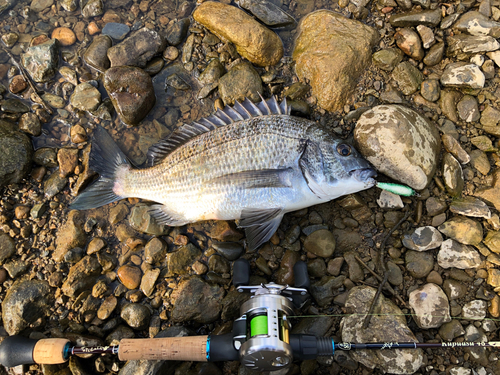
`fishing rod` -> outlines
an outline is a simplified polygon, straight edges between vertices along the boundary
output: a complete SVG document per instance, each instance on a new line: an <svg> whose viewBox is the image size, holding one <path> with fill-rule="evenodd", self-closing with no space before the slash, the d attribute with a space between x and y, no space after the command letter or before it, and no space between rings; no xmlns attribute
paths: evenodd
<svg viewBox="0 0 500 375"><path fill-rule="evenodd" d="M122 339L117 346L100 346L82 347L72 346L69 340L62 338L54 338L33 340L20 336L9 336L0 343L0 364L9 367L25 364L61 364L69 360L71 355L86 354L115 354L121 360L167 360L213 362L238 360L248 368L260 371L274 371L287 367L296 359L303 360L314 359L320 356L332 356L336 350L383 349L452 348L463 347L485 347L500 348L500 342L452 342L428 343L406 342L364 343L335 342L332 338L303 334L291 334L290 317L307 302L310 283L306 264L300 260L294 265L295 287L280 285L273 283L249 286L250 264L244 259L240 259L235 262L233 272L233 283L239 292L248 292L252 297L240 307L241 316L234 321L232 332L220 335L135 339Z"/></svg>

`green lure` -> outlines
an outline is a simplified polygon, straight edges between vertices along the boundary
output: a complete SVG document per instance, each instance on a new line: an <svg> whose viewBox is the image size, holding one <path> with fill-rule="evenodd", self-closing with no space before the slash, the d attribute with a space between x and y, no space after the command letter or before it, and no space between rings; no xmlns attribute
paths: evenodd
<svg viewBox="0 0 500 375"><path fill-rule="evenodd" d="M387 191L397 195L409 197L412 196L418 196L417 192L411 188L407 186L393 183L389 183L377 182L376 185L379 188Z"/></svg>

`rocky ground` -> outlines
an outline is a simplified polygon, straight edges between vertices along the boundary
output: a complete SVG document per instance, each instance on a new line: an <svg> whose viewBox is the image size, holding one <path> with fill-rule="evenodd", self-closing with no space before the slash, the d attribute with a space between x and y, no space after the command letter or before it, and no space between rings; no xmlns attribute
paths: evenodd
<svg viewBox="0 0 500 375"><path fill-rule="evenodd" d="M226 333L246 296L236 292L231 284L233 260L243 256L252 262L252 282L293 283L292 265L300 259L306 261L312 279L311 304L292 320L294 333L308 333L355 341L497 341L500 312L500 156L498 152L500 132L500 4L498 0L439 2L428 0L245 0L213 2L138 0L21 0L0 0L1 49L0 54L0 192L0 299L2 303L2 336L20 334L33 338L65 337L80 345L116 344L122 338ZM147 202L130 199L85 212L69 211L68 204L94 177L88 166L91 132L99 124L105 127L136 166L145 163L147 148L181 126L245 97L258 101L259 94L288 99L294 114L318 121L340 137L349 137L381 174L378 180L403 182L420 192L417 198L402 198L374 188L322 205L287 214L272 240L254 253L244 253L243 234L232 222L202 222L174 229L159 225L148 215ZM282 374L500 374L498 350L452 349L365 353L336 353L334 357L296 363ZM69 365L24 366L10 373L79 374L106 373L135 374L250 374L239 362L210 364L133 361L122 363L112 356L71 358ZM369 328L361 328L380 276L387 272L389 286L377 306ZM406 215L410 216L387 239L387 271L378 259L385 234Z"/></svg>

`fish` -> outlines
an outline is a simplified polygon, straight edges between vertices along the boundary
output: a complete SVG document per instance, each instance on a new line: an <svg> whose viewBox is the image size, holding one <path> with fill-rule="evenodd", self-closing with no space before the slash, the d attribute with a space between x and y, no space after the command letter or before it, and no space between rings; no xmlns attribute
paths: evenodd
<svg viewBox="0 0 500 375"><path fill-rule="evenodd" d="M124 198L140 198L155 202L148 209L158 224L176 226L207 220L236 220L239 227L245 230L247 250L253 251L269 240L278 228L284 214L329 201L339 197L367 189L375 185L376 172L352 145L334 136L316 122L291 115L291 108L284 99L280 104L274 97L254 103L248 99L220 109L211 115L180 127L147 151L147 167L135 169L105 129L99 126L94 131L89 162L92 170L99 174L99 178L73 201L69 208L80 210L96 208Z"/></svg>

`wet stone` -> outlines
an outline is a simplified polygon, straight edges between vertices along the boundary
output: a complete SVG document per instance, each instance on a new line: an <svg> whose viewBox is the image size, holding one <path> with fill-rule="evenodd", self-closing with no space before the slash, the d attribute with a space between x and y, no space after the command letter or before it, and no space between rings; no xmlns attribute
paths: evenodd
<svg viewBox="0 0 500 375"><path fill-rule="evenodd" d="M108 49L107 54L111 63L111 67L119 67L128 66L145 67L148 61L153 57L163 52L166 46L166 42L164 38L155 31L147 28L142 28L131 35L120 43Z"/></svg>
<svg viewBox="0 0 500 375"><path fill-rule="evenodd" d="M312 233L308 236L304 242L304 249L318 256L326 258L332 256L335 249L336 242L333 233L326 229L321 229Z"/></svg>
<svg viewBox="0 0 500 375"><path fill-rule="evenodd" d="M221 302L224 296L224 289L216 285L212 285L207 283L198 276L193 276L182 280L172 294L172 298L174 306L171 317L174 322L194 321L203 324L213 322L219 318L221 310Z"/></svg>
<svg viewBox="0 0 500 375"><path fill-rule="evenodd" d="M247 97L252 101L257 102L260 100L259 93L263 92L262 82L260 77L256 70L252 66L251 64L245 62L236 65L231 68L228 73L221 77L219 83L219 94L226 105L233 105L236 100L242 102Z"/></svg>
<svg viewBox="0 0 500 375"><path fill-rule="evenodd" d="M61 148L58 153L57 156L59 167L59 172L62 177L67 177L68 175L73 173L75 169L78 164L78 149Z"/></svg>
<svg viewBox="0 0 500 375"><path fill-rule="evenodd" d="M128 125L136 125L140 123L153 107L156 101L154 90L151 78L147 73L138 68L130 66L117 66L106 71L104 79L104 86L121 120Z"/></svg>
<svg viewBox="0 0 500 375"><path fill-rule="evenodd" d="M70 29L66 27L57 27L59 28L55 28L52 32L51 38L53 39L57 39L62 46L69 46L73 45L76 41L76 36L74 32Z"/></svg>
<svg viewBox="0 0 500 375"><path fill-rule="evenodd" d="M88 48L84 51L83 57L86 63L92 67L100 71L104 71L109 68L111 64L107 55L107 51L112 45L112 41L110 37L106 35L98 35L100 36L95 36L92 42Z"/></svg>
<svg viewBox="0 0 500 375"><path fill-rule="evenodd" d="M150 311L147 306L140 304L136 303L132 303L125 306L122 310L120 314L121 318L131 327L139 330L143 330L149 326L150 315Z"/></svg>
<svg viewBox="0 0 500 375"><path fill-rule="evenodd" d="M81 0L80 3L82 16L87 18L92 17L101 16L104 12L104 5L103 0Z"/></svg>
<svg viewBox="0 0 500 375"><path fill-rule="evenodd" d="M22 63L34 81L40 83L48 81L56 74L59 60L59 53L58 40L52 39L36 46L28 47L25 53L21 55Z"/></svg>
<svg viewBox="0 0 500 375"><path fill-rule="evenodd" d="M189 18L185 18L176 22L170 23L166 30L165 37L169 45L176 46L181 43L184 39L187 33L190 23Z"/></svg>
<svg viewBox="0 0 500 375"><path fill-rule="evenodd" d="M450 153L462 164L466 164L470 161L470 157L468 153L464 150L459 142L455 138L448 134L442 134L441 138L444 148Z"/></svg>
<svg viewBox="0 0 500 375"><path fill-rule="evenodd" d="M484 87L485 81L485 77L478 65L461 62L453 63L447 65L440 79L442 85L450 87L460 87L476 89Z"/></svg>
<svg viewBox="0 0 500 375"><path fill-rule="evenodd" d="M212 240L212 246L219 254L223 256L230 261L238 259L244 251L243 247L240 243L236 242L223 242Z"/></svg>
<svg viewBox="0 0 500 375"><path fill-rule="evenodd" d="M472 150L470 154L472 167L473 167L483 175L487 175L489 173L491 166L490 168L490 163L486 154L486 153L480 150Z"/></svg>
<svg viewBox="0 0 500 375"><path fill-rule="evenodd" d="M398 46L405 54L416 60L422 60L424 56L424 52L423 50L421 41L418 35L413 29L407 28L401 28L394 34L394 38Z"/></svg>
<svg viewBox="0 0 500 375"><path fill-rule="evenodd" d="M61 174L57 170L52 173L48 179L44 181L43 188L45 197L50 199L63 190L67 183L67 178L61 176Z"/></svg>
<svg viewBox="0 0 500 375"><path fill-rule="evenodd" d="M449 302L444 292L438 285L428 283L411 292L409 296L409 304L415 313L414 319L418 326L423 329L438 328L443 324L451 321Z"/></svg>
<svg viewBox="0 0 500 375"><path fill-rule="evenodd" d="M130 27L126 25L121 23L109 22L103 27L102 32L103 35L107 35L116 41L120 41L125 38L125 36L129 33L130 29Z"/></svg>
<svg viewBox="0 0 500 375"><path fill-rule="evenodd" d="M476 11L470 11L463 14L453 26L453 29L468 33L468 34L477 36L484 35L488 35L492 36L496 38L500 37L500 23L497 22L490 19L486 16Z"/></svg>
<svg viewBox="0 0 500 375"><path fill-rule="evenodd" d="M186 91L191 89L190 85L183 80L178 74L174 73L166 78L166 85L170 86L178 90Z"/></svg>
<svg viewBox="0 0 500 375"><path fill-rule="evenodd" d="M98 89L92 86L89 82L84 82L75 87L74 93L70 97L71 105L83 111L93 111L97 109L101 101L101 95Z"/></svg>
<svg viewBox="0 0 500 375"><path fill-rule="evenodd" d="M2 303L2 314L3 326L9 335L14 335L18 334L26 328L35 323L39 319L44 318L46 313L50 308L52 295L50 292L50 287L46 281L34 280L18 280L8 290Z"/></svg>
<svg viewBox="0 0 500 375"><path fill-rule="evenodd" d="M429 101L434 102L438 100L440 96L440 86L438 81L433 79L430 79L422 81L421 85L420 92L422 96L425 99Z"/></svg>
<svg viewBox="0 0 500 375"><path fill-rule="evenodd" d="M217 254L213 254L209 259L208 264L209 270L218 274L221 275L230 273L230 268L229 264L227 260L221 256ZM265 267L267 268L267 262ZM262 259L264 258L260 258L258 259Z"/></svg>
<svg viewBox="0 0 500 375"><path fill-rule="evenodd" d="M482 241L483 237L483 230L482 225L478 222L471 219L459 216L452 218L441 225L438 228L439 231L447 236L452 238L457 241L463 244L470 245L478 245Z"/></svg>
<svg viewBox="0 0 500 375"><path fill-rule="evenodd" d="M201 251L192 244L190 243L180 248L176 251L167 255L168 275L182 275L187 273L189 268L195 260L199 259L201 255Z"/></svg>
<svg viewBox="0 0 500 375"><path fill-rule="evenodd" d="M142 274L141 270L137 267L130 265L124 265L119 268L117 272L118 277L122 283L125 287L131 290L138 288L141 282Z"/></svg>
<svg viewBox="0 0 500 375"><path fill-rule="evenodd" d="M323 276L320 280L315 282L310 286L309 290L316 303L321 307L327 306L332 302L337 289L341 287L346 277L342 275L337 277L331 276Z"/></svg>
<svg viewBox="0 0 500 375"><path fill-rule="evenodd" d="M145 257L145 261L149 264L154 264L163 262L165 260L167 248L166 244L160 239L156 237L154 237L146 244L145 249L144 255Z"/></svg>
<svg viewBox="0 0 500 375"><path fill-rule="evenodd" d="M432 46L429 50L425 56L423 60L424 64L428 66L433 66L438 64L442 59L444 55L445 49L445 44L442 42L438 42L438 43Z"/></svg>
<svg viewBox="0 0 500 375"><path fill-rule="evenodd" d="M442 162L442 173L444 182L447 190L449 194L455 197L460 196L463 190L464 186L464 180L462 168L459 162L455 158L454 156L449 153L445 153Z"/></svg>
<svg viewBox="0 0 500 375"><path fill-rule="evenodd" d="M25 90L28 86L27 82L26 81L22 75L17 75L12 78L12 79L9 85L9 89L12 93L16 94L21 92Z"/></svg>
<svg viewBox="0 0 500 375"><path fill-rule="evenodd" d="M75 11L78 7L78 0L61 0L61 2L60 3L64 10L71 12Z"/></svg>
<svg viewBox="0 0 500 375"><path fill-rule="evenodd" d="M427 49L431 47L435 42L435 38L432 29L424 25L418 25L416 28L418 33L420 36L422 43L423 48Z"/></svg>
<svg viewBox="0 0 500 375"><path fill-rule="evenodd" d="M402 60L403 54L401 50L396 48L388 48L386 49L382 49L376 52L372 56L372 60L374 64L381 69L388 71L392 71Z"/></svg>
<svg viewBox="0 0 500 375"><path fill-rule="evenodd" d="M454 213L460 214L465 216L476 217L481 217L487 219L491 218L491 212L487 205L482 201L476 198L472 197L463 197L465 198L457 199L453 200L450 206L450 211Z"/></svg>
<svg viewBox="0 0 500 375"><path fill-rule="evenodd" d="M409 235L405 235L403 239L403 245L408 248L412 250L420 251L424 251L436 248L440 246L443 240L441 233L435 228L430 226L422 227L416 229L413 234Z"/></svg>
<svg viewBox="0 0 500 375"><path fill-rule="evenodd" d="M8 234L4 233L0 233L0 264L2 264L13 255L15 254L15 243L14 241Z"/></svg>
<svg viewBox="0 0 500 375"><path fill-rule="evenodd" d="M434 258L432 254L428 252L424 252L412 251L411 250L406 252L405 257L406 269L413 277L418 278L423 278L427 276L434 266Z"/></svg>
<svg viewBox="0 0 500 375"><path fill-rule="evenodd" d="M444 281L443 285L443 289L450 300L459 299L464 297L467 293L467 287L463 282L456 280L452 279L448 279Z"/></svg>
<svg viewBox="0 0 500 375"><path fill-rule="evenodd" d="M489 249L495 253L500 253L500 232L496 231L488 231L488 232L483 242Z"/></svg>
<svg viewBox="0 0 500 375"><path fill-rule="evenodd" d="M463 34L460 34L447 37L448 45L446 51L446 56L466 57L471 54L483 53L498 50L500 47L500 43L494 38L490 36L475 36Z"/></svg>
<svg viewBox="0 0 500 375"><path fill-rule="evenodd" d="M439 333L442 338L447 341L452 341L456 338L463 335L465 331L462 326L458 320L453 319L449 322L442 325L439 330Z"/></svg>
<svg viewBox="0 0 500 375"><path fill-rule="evenodd" d="M438 8L434 10L430 10L413 12L409 12L400 14L396 14L391 16L389 21L393 27L415 27L419 25L429 26L437 26L441 21L441 12Z"/></svg>
<svg viewBox="0 0 500 375"><path fill-rule="evenodd" d="M392 73L393 78L397 83L399 88L404 95L410 95L416 92L420 88L423 78L422 73L410 63L405 61L396 66Z"/></svg>
<svg viewBox="0 0 500 375"><path fill-rule="evenodd" d="M438 264L443 268L451 268L466 269L475 268L479 266L482 261L478 252L469 246L464 245L452 239L448 239L442 243L440 250L437 257Z"/></svg>
<svg viewBox="0 0 500 375"><path fill-rule="evenodd" d="M89 289L93 286L101 272L101 266L96 258L89 256L85 256L83 259L70 268L67 278L61 289L64 294L69 297L73 297L85 289Z"/></svg>
<svg viewBox="0 0 500 375"><path fill-rule="evenodd" d="M39 136L41 133L41 125L40 121L36 115L34 113L28 112L29 113L24 113L21 117L18 124L19 126L19 130L20 130L28 134L35 136Z"/></svg>
<svg viewBox="0 0 500 375"><path fill-rule="evenodd" d="M98 252L103 249L106 245L106 241L102 238L98 237L94 237L90 242L88 245L87 250L87 254L90 255Z"/></svg>
<svg viewBox="0 0 500 375"><path fill-rule="evenodd" d="M1 101L0 106L1 110L8 113L20 114L25 113L30 111L30 108L24 103L20 100L16 99L8 99Z"/></svg>
<svg viewBox="0 0 500 375"><path fill-rule="evenodd" d="M497 136L500 136L500 126L498 126L500 119L500 111L493 107L488 105L482 112L480 122L483 126L483 130L487 133Z"/></svg>
<svg viewBox="0 0 500 375"><path fill-rule="evenodd" d="M219 59L212 59L205 69L200 75L198 79L204 84L210 84L215 82L225 73L225 69L224 68L220 62Z"/></svg>
<svg viewBox="0 0 500 375"><path fill-rule="evenodd" d="M269 1L263 0L237 0L236 3L241 7L247 10L251 13L257 18L261 21L268 26L273 27L295 26L296 22L294 18L276 5Z"/></svg>
<svg viewBox="0 0 500 375"><path fill-rule="evenodd" d="M319 258L317 258L312 260L307 263L307 270L309 275L313 277L323 277L326 273L326 265L323 259Z"/></svg>
<svg viewBox="0 0 500 375"><path fill-rule="evenodd" d="M293 285L294 281L293 267L298 260L300 260L299 252L290 250L286 250L283 256L278 270L275 275L276 279L276 283L283 285Z"/></svg>
<svg viewBox="0 0 500 375"><path fill-rule="evenodd" d="M179 51L176 47L172 46L168 46L163 53L163 57L167 60L173 61L174 60L179 56Z"/></svg>
<svg viewBox="0 0 500 375"><path fill-rule="evenodd" d="M19 37L19 35L13 32L11 32L3 34L1 38L3 43L9 48L13 47L16 42L18 41Z"/></svg>

